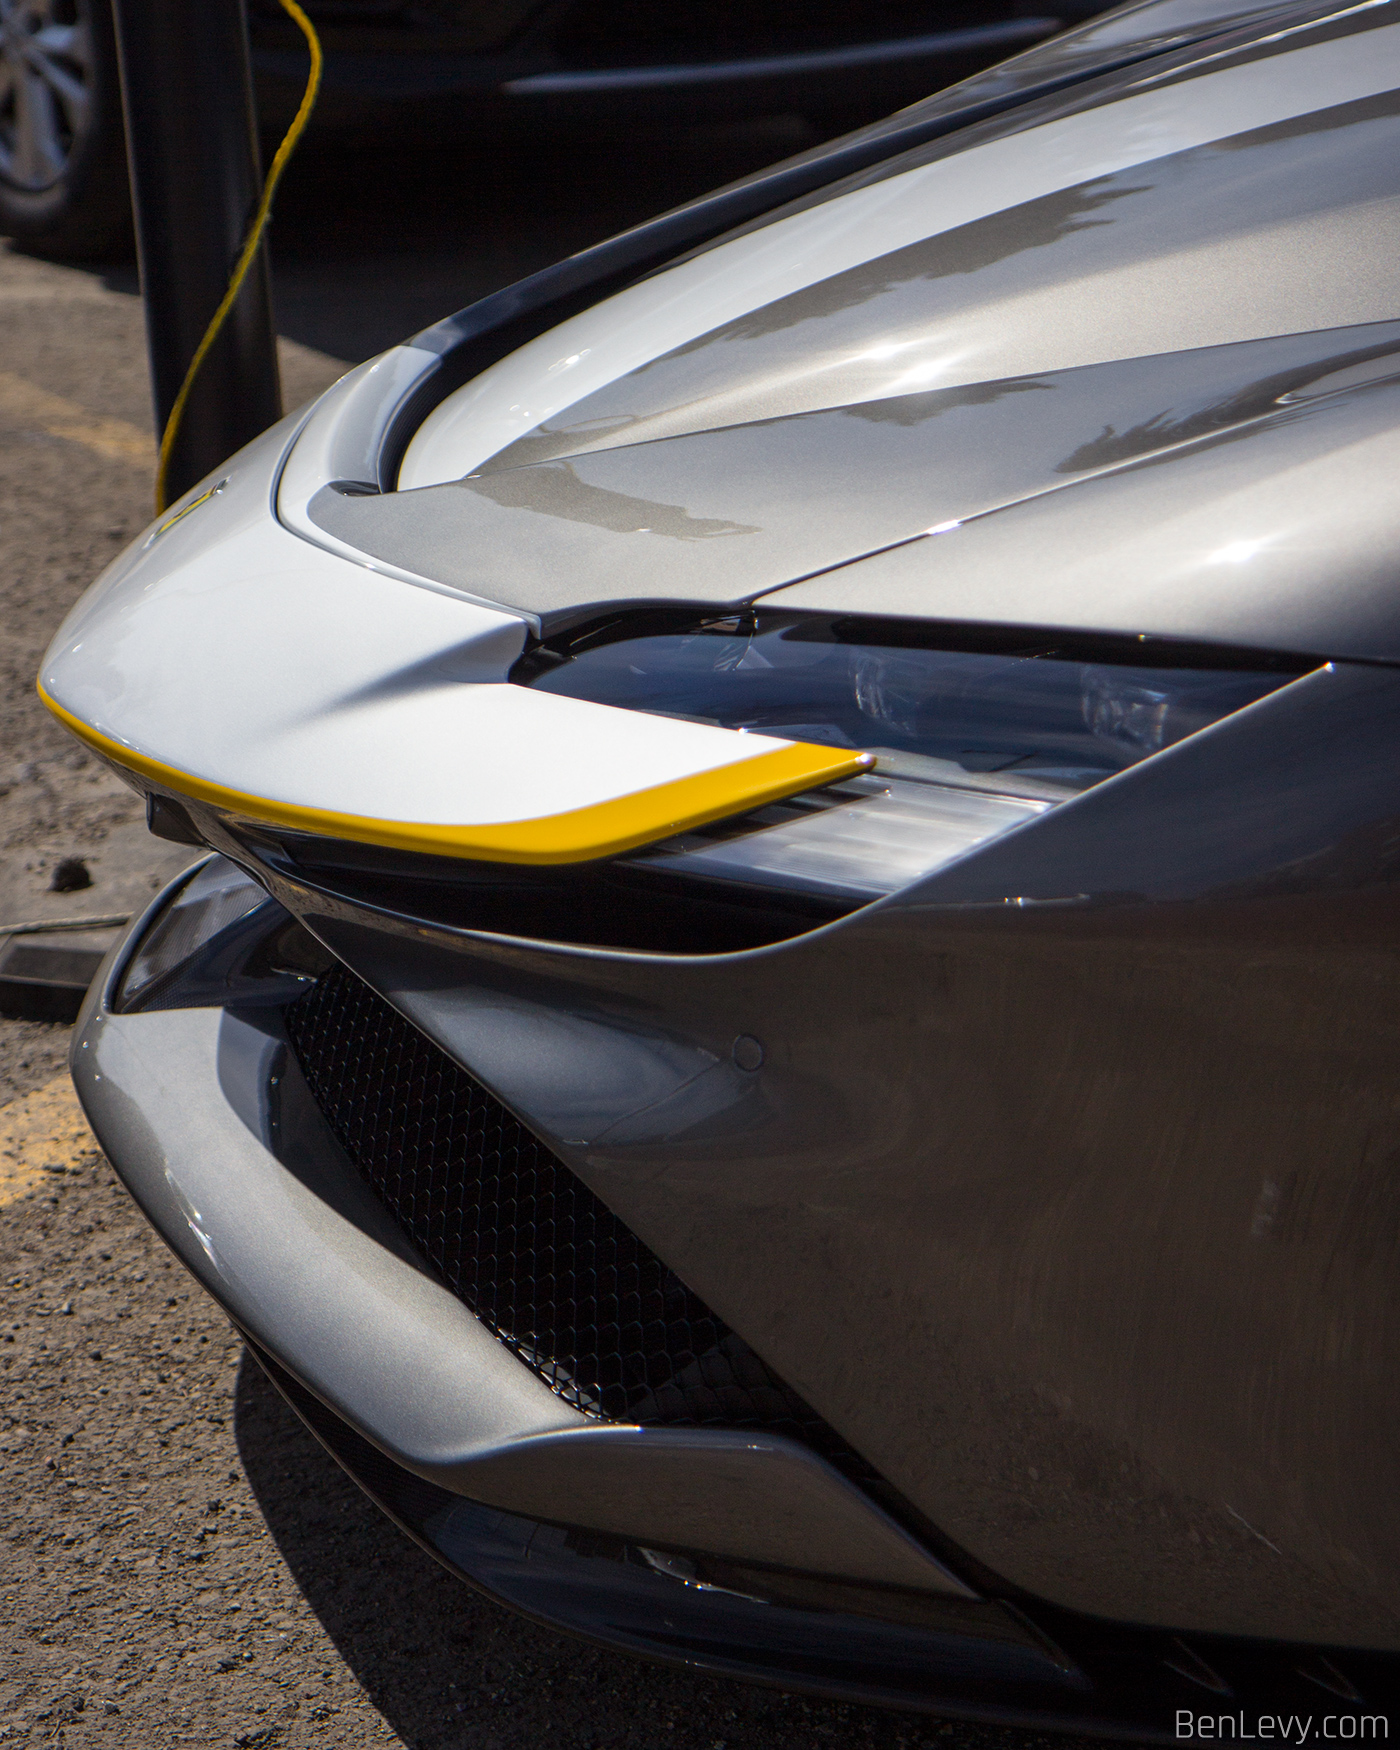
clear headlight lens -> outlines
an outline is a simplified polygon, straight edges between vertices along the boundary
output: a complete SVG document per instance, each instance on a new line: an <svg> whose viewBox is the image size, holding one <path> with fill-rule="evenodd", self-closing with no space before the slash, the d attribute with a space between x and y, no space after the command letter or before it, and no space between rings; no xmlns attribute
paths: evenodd
<svg viewBox="0 0 1400 1750"><path fill-rule="evenodd" d="M744 885L779 886L862 901L899 888L1271 692L1314 664L1281 658L1114 640L1068 642L1035 633L973 632L918 624L763 615L665 625L624 621L530 653L514 673L522 684L614 705L876 753L877 772L652 847L627 862Z"/></svg>

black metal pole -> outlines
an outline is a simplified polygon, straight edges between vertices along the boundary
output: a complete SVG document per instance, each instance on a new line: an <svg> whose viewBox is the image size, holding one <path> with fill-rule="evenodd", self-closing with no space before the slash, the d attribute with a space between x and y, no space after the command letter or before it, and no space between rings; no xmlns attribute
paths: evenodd
<svg viewBox="0 0 1400 1750"><path fill-rule="evenodd" d="M140 269L157 431L163 431L192 357L224 293L258 199L261 183L244 0L114 0ZM166 477L171 502L280 417L282 408L266 253L260 250L219 337L203 363L182 417Z"/></svg>

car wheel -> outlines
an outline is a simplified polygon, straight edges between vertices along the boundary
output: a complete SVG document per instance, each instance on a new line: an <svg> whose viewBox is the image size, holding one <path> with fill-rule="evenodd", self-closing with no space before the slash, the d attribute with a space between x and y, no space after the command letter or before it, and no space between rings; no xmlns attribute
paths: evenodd
<svg viewBox="0 0 1400 1750"><path fill-rule="evenodd" d="M118 70L111 12L106 0L0 0L0 230L30 250L62 259L109 259L131 253L131 217Z"/></svg>

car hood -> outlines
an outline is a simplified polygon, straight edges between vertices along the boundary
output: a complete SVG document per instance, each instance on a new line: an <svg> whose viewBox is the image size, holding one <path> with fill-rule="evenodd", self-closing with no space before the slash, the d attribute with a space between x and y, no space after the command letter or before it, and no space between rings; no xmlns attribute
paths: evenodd
<svg viewBox="0 0 1400 1750"><path fill-rule="evenodd" d="M1393 283L1400 215L1391 167L1400 143L1400 28L1380 4L1256 25L1252 40L1186 48L919 148L724 240L580 313L482 372L431 412L407 448L396 491L364 496L322 481L288 509L304 533L555 626L625 602L743 603L793 585L861 611L1132 630L1365 655L1400 655L1374 570L1392 535L1394 393L1400 350ZM1118 542L1107 505L1119 499L1162 537L1127 594L1104 578L1089 595L1054 582L1055 554L1042 588L998 593L965 555L991 538L975 526L1039 499L1078 555ZM1331 608L1309 614L1294 601L1325 552ZM1202 588L1197 567L1231 565ZM1279 522L1279 475L1290 514ZM899 562L864 563L897 548Z"/></svg>
<svg viewBox="0 0 1400 1750"><path fill-rule="evenodd" d="M1283 14L1088 80L882 162L629 285L499 358L421 418L391 492L355 471L439 365L429 334L370 363L227 464L126 551L69 616L46 657L40 685L59 717L153 796L292 831L485 861L572 862L611 855L848 775L869 755L555 696L508 681L528 637L643 604L735 604L1164 636L1324 657L1400 660L1392 571L1400 442L1400 325L1391 288L1400 230L1395 182L1400 35L1388 0L1366 0L1333 15Z"/></svg>

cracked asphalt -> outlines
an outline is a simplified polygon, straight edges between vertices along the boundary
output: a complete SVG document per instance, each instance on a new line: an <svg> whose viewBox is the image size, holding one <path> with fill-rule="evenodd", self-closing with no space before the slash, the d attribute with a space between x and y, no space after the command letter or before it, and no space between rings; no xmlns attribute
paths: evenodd
<svg viewBox="0 0 1400 1750"><path fill-rule="evenodd" d="M221 1315L154 1238L84 1131L64 1081L67 1028L0 1019L0 1744L150 1750L167 1745L531 1750L544 1745L596 1750L1026 1749L1052 1740L838 1706L648 1666L582 1646L509 1615L450 1578L371 1507L273 1392ZM187 852L148 838L132 796L52 723L32 691L42 649L75 597L147 520L153 470L141 314L131 267L59 268L0 250L0 923L132 911L184 862ZM287 405L316 393L344 368L469 300L618 228L809 143L798 124L783 123L651 142L641 155L616 147L424 163L419 154L325 152L296 165L280 199L273 257ZM64 858L82 859L92 884L57 894L52 873Z"/></svg>

